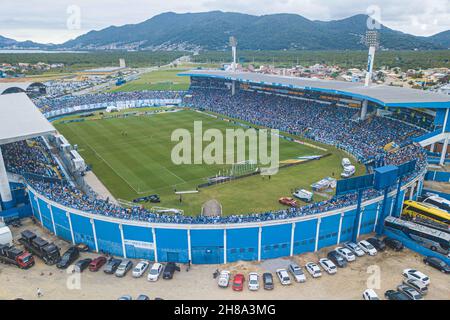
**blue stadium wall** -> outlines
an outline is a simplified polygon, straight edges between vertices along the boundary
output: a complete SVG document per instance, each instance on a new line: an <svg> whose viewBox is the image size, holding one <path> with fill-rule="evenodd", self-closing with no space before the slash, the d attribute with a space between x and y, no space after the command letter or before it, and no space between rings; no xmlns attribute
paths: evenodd
<svg viewBox="0 0 450 320"><path fill-rule="evenodd" d="M259 260L290 256L307 252L312 252L347 241L351 240L355 233L359 236L374 232L377 226L386 215L398 215L404 199L416 199L421 190L423 177L418 178L403 187L398 197L395 191L390 193L385 206L385 213L381 212L383 207L383 196L363 202L360 217L356 213L356 206L349 207L324 213L291 219L256 223L217 225L185 225L163 224L124 220L82 212L75 209L68 208L47 199L29 187L29 198L34 217L39 221L43 227L68 242L87 244L92 251L108 253L118 256L147 259L153 261L187 263L190 259L193 264L219 264L243 260Z"/></svg>

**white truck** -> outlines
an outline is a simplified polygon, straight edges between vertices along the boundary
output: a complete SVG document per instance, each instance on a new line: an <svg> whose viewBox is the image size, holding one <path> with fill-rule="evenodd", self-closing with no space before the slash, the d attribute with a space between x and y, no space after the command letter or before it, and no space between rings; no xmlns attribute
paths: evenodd
<svg viewBox="0 0 450 320"><path fill-rule="evenodd" d="M12 241L13 239L11 231L9 228L9 227L2 223L0 223L0 245L7 245L11 246L12 245Z"/></svg>
<svg viewBox="0 0 450 320"><path fill-rule="evenodd" d="M304 189L297 189L293 194L293 196L305 202L309 202L311 201L313 197L313 193Z"/></svg>
<svg viewBox="0 0 450 320"><path fill-rule="evenodd" d="M350 160L347 158L343 158L341 164L344 169L346 169L344 168L351 165L351 164Z"/></svg>

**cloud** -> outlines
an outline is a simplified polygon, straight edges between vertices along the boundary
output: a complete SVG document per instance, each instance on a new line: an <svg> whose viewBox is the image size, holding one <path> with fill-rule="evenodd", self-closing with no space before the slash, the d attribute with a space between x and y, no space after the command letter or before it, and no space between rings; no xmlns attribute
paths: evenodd
<svg viewBox="0 0 450 320"><path fill-rule="evenodd" d="M51 42L60 43L89 30L98 30L113 25L120 25L140 22L160 13L171 11L179 13L218 10L260 15L276 13L293 13L302 15L309 19L316 20L329 20L340 19L353 15L361 13L365 14L370 6L376 6L379 10L382 23L391 28L408 33L427 36L442 31L450 29L450 1L446 0L298 0L197 0L193 1L179 0L94 0L29 0L21 2L14 0L1 0L0 9L0 34L20 40L32 40L42 42ZM72 16L66 10L71 6L77 6L80 10L80 29L74 30L67 27L67 22Z"/></svg>

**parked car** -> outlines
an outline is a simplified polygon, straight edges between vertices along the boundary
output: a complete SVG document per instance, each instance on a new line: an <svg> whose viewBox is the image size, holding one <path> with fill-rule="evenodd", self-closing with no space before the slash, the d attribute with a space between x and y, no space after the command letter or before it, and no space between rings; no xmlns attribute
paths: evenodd
<svg viewBox="0 0 450 320"><path fill-rule="evenodd" d="M318 278L322 276L321 270L319 266L315 263L314 262L310 262L305 265L306 270L310 273L313 278Z"/></svg>
<svg viewBox="0 0 450 320"><path fill-rule="evenodd" d="M385 298L389 300L409 300L409 299L406 295L401 292L394 290L387 290L384 295L385 295Z"/></svg>
<svg viewBox="0 0 450 320"><path fill-rule="evenodd" d="M398 240L392 238L386 237L383 241L386 246L394 250L395 251L399 251L403 250L404 247L402 242Z"/></svg>
<svg viewBox="0 0 450 320"><path fill-rule="evenodd" d="M248 286L249 290L254 291L260 290L259 289L259 277L258 273L254 272L250 272L252 273L249 273L249 277Z"/></svg>
<svg viewBox="0 0 450 320"><path fill-rule="evenodd" d="M411 287L406 285L400 284L397 288L398 291L403 293L404 294L411 300L423 300L423 296L417 291Z"/></svg>
<svg viewBox="0 0 450 320"><path fill-rule="evenodd" d="M363 296L362 294L364 300L380 300L378 296L374 290L372 289L367 289L363 292Z"/></svg>
<svg viewBox="0 0 450 320"><path fill-rule="evenodd" d="M343 268L347 266L347 262L340 254L333 250L327 254L328 259L329 259L338 267Z"/></svg>
<svg viewBox="0 0 450 320"><path fill-rule="evenodd" d="M279 279L281 284L284 285L289 285L291 284L291 280L287 271L285 270L287 269L278 269L277 268L276 273Z"/></svg>
<svg viewBox="0 0 450 320"><path fill-rule="evenodd" d="M417 280L428 286L430 282L430 278L426 275L419 271L414 269L404 269L402 273L403 276L408 279Z"/></svg>
<svg viewBox="0 0 450 320"><path fill-rule="evenodd" d="M292 207L296 207L298 206L298 202L294 199L290 197L283 197L279 199L279 203L285 205Z"/></svg>
<svg viewBox="0 0 450 320"><path fill-rule="evenodd" d="M76 262L75 264L74 271L77 272L81 273L82 272L89 266L92 261L92 259L88 258L84 259L82 259Z"/></svg>
<svg viewBox="0 0 450 320"><path fill-rule="evenodd" d="M72 246L63 254L60 260L56 265L57 268L61 269L65 269L69 267L73 262L79 258L79 251L77 247L73 246Z"/></svg>
<svg viewBox="0 0 450 320"><path fill-rule="evenodd" d="M160 263L154 263L150 269L146 280L154 282L158 280L161 274L163 269L163 265Z"/></svg>
<svg viewBox="0 0 450 320"><path fill-rule="evenodd" d="M444 261L436 257L432 257L430 256L424 258L423 261L425 264L430 266L444 273L450 273L450 268L448 264Z"/></svg>
<svg viewBox="0 0 450 320"><path fill-rule="evenodd" d="M271 273L264 273L262 277L263 279L263 283L265 291L266 290L273 290L274 286L273 277Z"/></svg>
<svg viewBox="0 0 450 320"><path fill-rule="evenodd" d="M348 249L354 254L358 257L364 256L365 254L365 252L361 249L359 245L353 242L349 242L345 243L344 247Z"/></svg>
<svg viewBox="0 0 450 320"><path fill-rule="evenodd" d="M386 248L386 247L385 243L381 240L377 238L373 237L372 238L368 238L366 241L370 243L371 245L375 247L376 250L381 252L385 250Z"/></svg>
<svg viewBox="0 0 450 320"><path fill-rule="evenodd" d="M236 274L233 279L232 289L235 291L241 291L243 290L243 286L245 281L245 278L243 274Z"/></svg>
<svg viewBox="0 0 450 320"><path fill-rule="evenodd" d="M118 268L122 262L122 261L123 260L119 259L112 258L108 260L103 271L107 274L111 274L115 273Z"/></svg>
<svg viewBox="0 0 450 320"><path fill-rule="evenodd" d="M132 276L135 278L139 278L140 277L144 274L147 269L149 265L149 262L142 260L135 266L132 272Z"/></svg>
<svg viewBox="0 0 450 320"><path fill-rule="evenodd" d="M132 269L133 265L132 261L130 260L123 260L116 270L115 275L118 277L123 277Z"/></svg>
<svg viewBox="0 0 450 320"><path fill-rule="evenodd" d="M374 256L377 254L377 250L376 249L372 244L365 240L363 240L358 243L358 244L363 251L370 256Z"/></svg>
<svg viewBox="0 0 450 320"><path fill-rule="evenodd" d="M339 254L348 262L352 262L356 260L356 258L354 254L347 248L339 247L338 247L334 250Z"/></svg>
<svg viewBox="0 0 450 320"><path fill-rule="evenodd" d="M96 257L98 258L93 259L89 265L89 270L93 272L95 272L99 270L107 261L106 257L102 256Z"/></svg>
<svg viewBox="0 0 450 320"><path fill-rule="evenodd" d="M172 279L175 272L175 271L179 271L181 270L180 267L173 262L168 262L165 266L163 272L163 279L169 280Z"/></svg>
<svg viewBox="0 0 450 320"><path fill-rule="evenodd" d="M319 260L319 262L320 266L329 274L336 274L337 270L337 269L336 265L329 259L327 258L323 258Z"/></svg>
<svg viewBox="0 0 450 320"><path fill-rule="evenodd" d="M224 270L222 270L218 278L218 286L223 288L227 288L229 286L230 276L231 276L230 271Z"/></svg>
<svg viewBox="0 0 450 320"><path fill-rule="evenodd" d="M302 283L306 281L306 278L304 273L300 266L294 263L291 263L288 268L288 269L293 276L295 281L298 282Z"/></svg>
<svg viewBox="0 0 450 320"><path fill-rule="evenodd" d="M124 295L120 297L119 296L118 300L127 301L133 300L131 299L133 298L129 295Z"/></svg>
<svg viewBox="0 0 450 320"><path fill-rule="evenodd" d="M411 287L421 294L425 296L428 292L428 286L427 286L422 282L417 280L409 279L404 279L403 282L404 285L407 285Z"/></svg>
<svg viewBox="0 0 450 320"><path fill-rule="evenodd" d="M150 299L147 295L141 294L135 299L138 300L150 300Z"/></svg>

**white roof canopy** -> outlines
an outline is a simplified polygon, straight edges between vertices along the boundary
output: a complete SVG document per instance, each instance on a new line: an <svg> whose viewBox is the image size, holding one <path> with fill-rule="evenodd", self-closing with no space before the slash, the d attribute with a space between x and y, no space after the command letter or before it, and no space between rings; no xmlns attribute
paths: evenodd
<svg viewBox="0 0 450 320"><path fill-rule="evenodd" d="M13 94L0 95L0 145L4 144L28 139L44 135L52 134L56 132L56 130L53 126L43 115L35 105L25 93L11 93Z"/></svg>

